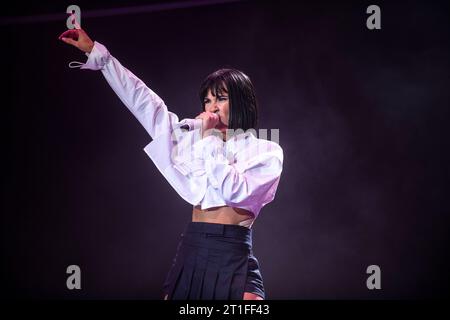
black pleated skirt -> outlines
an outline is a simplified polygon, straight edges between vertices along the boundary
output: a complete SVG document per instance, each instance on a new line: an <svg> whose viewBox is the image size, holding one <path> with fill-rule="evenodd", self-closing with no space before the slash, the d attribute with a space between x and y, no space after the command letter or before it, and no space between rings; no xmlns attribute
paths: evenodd
<svg viewBox="0 0 450 320"><path fill-rule="evenodd" d="M182 233L173 262L163 286L163 296L170 300L242 300L245 292L250 292L265 298L263 282L258 261L252 251L252 229L243 226L200 222L190 222Z"/></svg>

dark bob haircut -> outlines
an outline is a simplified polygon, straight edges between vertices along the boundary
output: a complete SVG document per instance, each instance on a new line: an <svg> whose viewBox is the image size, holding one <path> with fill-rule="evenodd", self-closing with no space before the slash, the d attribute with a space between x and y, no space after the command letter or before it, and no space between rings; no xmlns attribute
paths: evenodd
<svg viewBox="0 0 450 320"><path fill-rule="evenodd" d="M199 95L203 111L205 111L205 107L204 100L210 89L212 95L215 96L224 92L228 93L229 99L229 119L228 128L236 130L241 129L245 131L251 128L256 129L258 117L257 110L257 103L253 85L252 84L249 77L239 70L233 69L219 69L206 77L201 86L199 91Z"/></svg>

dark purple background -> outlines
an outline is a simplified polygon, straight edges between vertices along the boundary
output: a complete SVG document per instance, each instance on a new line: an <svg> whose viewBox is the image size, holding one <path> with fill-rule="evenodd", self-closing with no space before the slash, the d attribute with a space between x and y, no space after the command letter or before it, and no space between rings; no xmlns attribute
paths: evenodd
<svg viewBox="0 0 450 320"><path fill-rule="evenodd" d="M254 252L259 259L269 299L402 298L441 297L449 293L448 233L449 211L448 200L449 160L448 145L449 95L449 5L437 2L377 1L382 13L382 30L370 31L365 27L367 2L241 2L175 10L83 19L83 13L93 9L119 8L137 3L108 4L74 1L82 8L82 27L164 99L170 110L182 118L195 116L201 111L196 93L204 76L221 67L240 68L252 78L260 103L260 128L280 128L280 144L284 150L284 170L275 200L264 208L254 225ZM162 286L182 230L191 217L192 208L176 194L141 148L152 140L114 93L99 72L67 68L70 60L86 61L84 54L56 39L66 28L64 14L61 21L2 24L3 76L7 82L2 109L5 134L2 223L2 294L9 298L111 298L160 299ZM51 5L39 3L3 11L4 16L64 13L69 2ZM382 267L382 290L371 291L366 288L366 268L373 263ZM66 289L66 266L78 264L82 271L82 291Z"/></svg>

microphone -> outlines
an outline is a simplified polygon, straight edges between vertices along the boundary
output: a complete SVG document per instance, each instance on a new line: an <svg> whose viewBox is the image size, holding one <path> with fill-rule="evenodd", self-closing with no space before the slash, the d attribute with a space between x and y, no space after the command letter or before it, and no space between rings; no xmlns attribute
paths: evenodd
<svg viewBox="0 0 450 320"><path fill-rule="evenodd" d="M194 122L197 120L202 120L200 119L195 119L185 118L179 122L179 126L176 127L185 130L190 131L194 129ZM214 112L217 116L219 111L217 110L218 111Z"/></svg>
<svg viewBox="0 0 450 320"><path fill-rule="evenodd" d="M178 128L185 130L190 131L194 129L194 121L197 119L191 119L188 118L181 120L177 126L176 125L175 129Z"/></svg>

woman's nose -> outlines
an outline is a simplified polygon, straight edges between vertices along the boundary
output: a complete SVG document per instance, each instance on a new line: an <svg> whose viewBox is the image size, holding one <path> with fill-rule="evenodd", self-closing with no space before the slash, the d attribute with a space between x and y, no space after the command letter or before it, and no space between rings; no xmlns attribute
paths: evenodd
<svg viewBox="0 0 450 320"><path fill-rule="evenodd" d="M210 106L210 110L209 111L213 113L215 113L219 111L218 105L216 101L214 104L213 102Z"/></svg>

